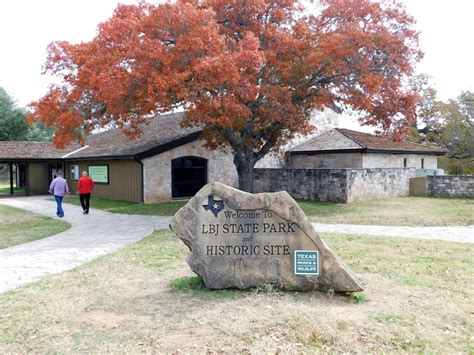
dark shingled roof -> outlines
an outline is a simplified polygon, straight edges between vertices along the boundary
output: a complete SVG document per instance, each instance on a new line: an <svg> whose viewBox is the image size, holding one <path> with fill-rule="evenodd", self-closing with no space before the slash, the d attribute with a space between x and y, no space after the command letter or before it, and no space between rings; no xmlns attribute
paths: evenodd
<svg viewBox="0 0 474 355"><path fill-rule="evenodd" d="M63 158L71 159L110 158L132 158L136 156L142 158L157 154L197 139L202 131L200 127L188 128L182 128L180 124L184 117L184 113L174 113L159 116L151 120L149 124L141 126L142 132L141 136L133 140L128 139L120 129L116 128L88 136L83 147L74 144L63 150L55 149L52 143L24 142L0 142L0 160L50 159Z"/></svg>
<svg viewBox="0 0 474 355"><path fill-rule="evenodd" d="M350 151L400 153L427 154L443 155L447 152L442 149L434 147L430 147L405 141L395 141L389 137L377 136L357 131L347 129L335 128L320 135L308 141L289 150L290 154L293 153L297 154L312 153L342 153Z"/></svg>
<svg viewBox="0 0 474 355"><path fill-rule="evenodd" d="M118 128L112 129L99 133L87 137L84 148L77 151L68 156L67 159L72 159L100 157L130 157L151 151L155 151L155 154L183 144L187 141L195 140L203 129L197 127L191 128L182 128L180 124L184 117L184 113L174 113L159 116L151 120L149 124L141 127L143 133L139 137L133 140L128 139L122 131Z"/></svg>
<svg viewBox="0 0 474 355"><path fill-rule="evenodd" d="M78 148L77 146L67 148L63 150L55 148L52 143L46 142L15 141L0 141L0 160L21 160L30 159L34 160L41 159L59 159L71 151Z"/></svg>

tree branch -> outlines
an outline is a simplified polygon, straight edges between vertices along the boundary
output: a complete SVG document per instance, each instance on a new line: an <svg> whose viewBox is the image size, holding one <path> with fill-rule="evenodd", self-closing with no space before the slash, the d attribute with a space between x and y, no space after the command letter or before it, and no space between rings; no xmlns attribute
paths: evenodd
<svg viewBox="0 0 474 355"><path fill-rule="evenodd" d="M270 150L270 149L274 147L280 135L280 133L284 126L281 122L276 122L270 126L269 131L270 129L269 136L269 137L265 143L259 151L254 153L254 161L257 161L264 157Z"/></svg>

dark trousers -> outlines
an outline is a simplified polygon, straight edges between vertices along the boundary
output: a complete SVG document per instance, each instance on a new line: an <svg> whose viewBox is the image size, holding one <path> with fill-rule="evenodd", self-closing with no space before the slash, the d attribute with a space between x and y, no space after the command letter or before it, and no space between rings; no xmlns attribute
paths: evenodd
<svg viewBox="0 0 474 355"><path fill-rule="evenodd" d="M80 194L80 202L83 209L83 211L89 212L90 198L90 193L86 194Z"/></svg>

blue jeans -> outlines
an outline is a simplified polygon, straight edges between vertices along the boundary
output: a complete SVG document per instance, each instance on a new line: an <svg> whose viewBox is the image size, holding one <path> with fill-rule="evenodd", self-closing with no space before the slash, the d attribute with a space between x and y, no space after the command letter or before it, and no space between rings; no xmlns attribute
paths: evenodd
<svg viewBox="0 0 474 355"><path fill-rule="evenodd" d="M56 213L58 217L62 217L64 216L64 212L62 206L62 204L63 196L60 196L54 195L57 205L57 211Z"/></svg>

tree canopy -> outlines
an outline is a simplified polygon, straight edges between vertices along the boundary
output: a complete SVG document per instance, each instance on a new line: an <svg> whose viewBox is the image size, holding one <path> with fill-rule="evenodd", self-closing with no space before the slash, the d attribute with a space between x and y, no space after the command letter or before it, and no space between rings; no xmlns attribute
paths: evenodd
<svg viewBox="0 0 474 355"><path fill-rule="evenodd" d="M26 140L28 132L28 127L25 118L25 111L17 107L14 101L3 88L0 88L0 141L21 140Z"/></svg>
<svg viewBox="0 0 474 355"><path fill-rule="evenodd" d="M416 93L405 90L407 77L412 74L414 64L421 58L414 21L397 1L343 0L322 0L312 2L314 12L308 11L299 0L179 0L158 5L142 4L130 6L119 5L110 19L100 25L97 36L90 42L75 44L55 42L50 45L45 70L61 79L62 84L53 86L45 97L33 104L29 120L39 120L56 129L54 143L60 146L77 139L81 141L95 126L118 125L132 138L140 133L139 125L162 113L181 107L186 111L185 126L202 125L209 148L231 148L239 177L240 188L251 192L254 164L269 152L278 148L297 133L309 133L313 128L309 123L311 110L330 108L338 110L349 109L361 113L361 123L377 126L383 132L400 136L411 126L415 118Z"/></svg>
<svg viewBox="0 0 474 355"><path fill-rule="evenodd" d="M26 110L17 106L13 98L2 88L0 88L0 141L51 141L54 129L46 127L44 123L40 122L35 122L30 125L27 124L26 117Z"/></svg>
<svg viewBox="0 0 474 355"><path fill-rule="evenodd" d="M446 148L449 161L447 165L448 173L455 174L474 173L474 93L467 91L462 92L457 98L449 100L445 102L437 98L436 90L430 85L430 78L423 74L413 78L412 83L420 93L421 99L418 103L416 111L417 115L417 119L407 137L411 141L424 144L441 146Z"/></svg>

